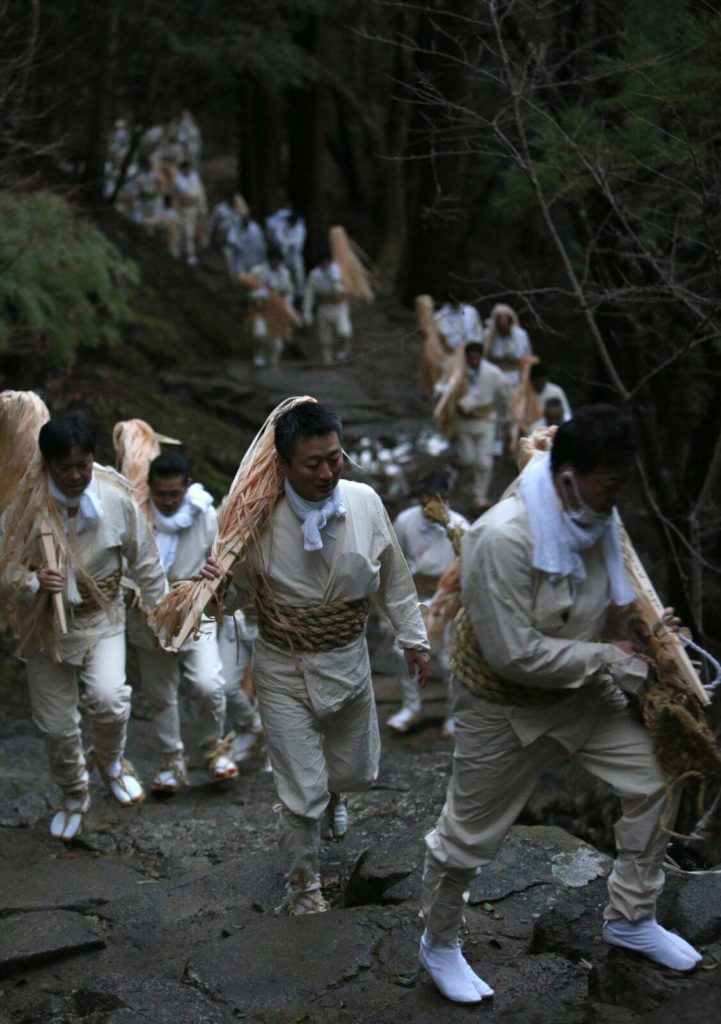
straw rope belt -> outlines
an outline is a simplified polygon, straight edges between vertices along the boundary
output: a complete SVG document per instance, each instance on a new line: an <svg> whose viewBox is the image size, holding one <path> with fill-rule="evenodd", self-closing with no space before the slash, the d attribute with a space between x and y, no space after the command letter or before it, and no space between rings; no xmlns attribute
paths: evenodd
<svg viewBox="0 0 721 1024"><path fill-rule="evenodd" d="M113 602L119 593L122 575L121 569L117 570L99 580L94 580L95 585L100 594L109 604ZM78 580L78 591L82 599L81 603L73 607L76 614L87 614L97 611L100 607L91 590L86 584Z"/></svg>
<svg viewBox="0 0 721 1024"><path fill-rule="evenodd" d="M569 694L564 691L545 690L512 682L504 679L492 672L479 648L476 636L466 610L463 606L454 621L455 627L451 642L450 659L453 677L476 696L492 703L524 707L550 707Z"/></svg>
<svg viewBox="0 0 721 1024"><path fill-rule="evenodd" d="M344 293L331 293L333 294L317 295L316 298L317 305L330 305L339 304L347 300L347 295Z"/></svg>
<svg viewBox="0 0 721 1024"><path fill-rule="evenodd" d="M465 412L459 404L458 411L461 417L465 419L478 420L485 419L492 415L495 410L494 403L484 405L475 407Z"/></svg>
<svg viewBox="0 0 721 1024"><path fill-rule="evenodd" d="M368 598L345 602L341 601L310 607L298 607L277 604L258 595L256 601L259 629L263 640L281 649L308 652L328 651L345 646L364 633L369 607Z"/></svg>

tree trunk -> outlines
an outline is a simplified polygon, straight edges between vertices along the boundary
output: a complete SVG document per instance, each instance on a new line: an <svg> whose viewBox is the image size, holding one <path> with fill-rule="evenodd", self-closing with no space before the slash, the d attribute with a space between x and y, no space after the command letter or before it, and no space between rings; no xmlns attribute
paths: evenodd
<svg viewBox="0 0 721 1024"><path fill-rule="evenodd" d="M328 248L328 230L331 225L328 207L328 162L329 156L327 138L332 99L327 84L320 78L311 88L294 91L289 98L288 119L289 158L288 165L288 193L293 206L306 218L307 234L306 252L310 264L316 262L321 253ZM325 67L328 48L327 31L321 18L316 18L306 34L308 48L321 70Z"/></svg>
<svg viewBox="0 0 721 1024"><path fill-rule="evenodd" d="M113 0L98 7L92 4L92 14L98 18L95 60L97 70L90 83L90 98L85 157L84 179L96 192L101 190L103 177L105 156L110 125L111 103L116 67L120 10L120 0Z"/></svg>

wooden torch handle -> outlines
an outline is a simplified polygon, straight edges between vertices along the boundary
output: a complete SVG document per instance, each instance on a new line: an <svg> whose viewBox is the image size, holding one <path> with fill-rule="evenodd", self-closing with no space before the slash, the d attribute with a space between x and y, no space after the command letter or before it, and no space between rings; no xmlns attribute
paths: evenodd
<svg viewBox="0 0 721 1024"><path fill-rule="evenodd" d="M58 565L54 542L52 534L47 524L43 523L41 527L40 539L44 559L48 568L58 572ZM52 601L59 628L62 635L66 635L68 631L63 598L61 593L52 593Z"/></svg>

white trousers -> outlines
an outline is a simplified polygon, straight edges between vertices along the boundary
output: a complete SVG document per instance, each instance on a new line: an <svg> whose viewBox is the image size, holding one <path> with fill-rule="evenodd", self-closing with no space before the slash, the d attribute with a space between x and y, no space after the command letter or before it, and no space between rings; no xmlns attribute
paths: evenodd
<svg viewBox="0 0 721 1024"><path fill-rule="evenodd" d="M473 496L476 502L484 503L487 499L493 468L493 449L496 428L495 419L460 419L457 429L457 453L459 463L470 470Z"/></svg>
<svg viewBox="0 0 721 1024"><path fill-rule="evenodd" d="M252 332L254 340L254 353L256 357L262 356L270 369L277 369L284 347L284 338L269 336L267 322L263 316L257 315L252 320Z"/></svg>
<svg viewBox="0 0 721 1024"><path fill-rule="evenodd" d="M615 826L617 856L608 882L609 902L604 915L608 919L639 920L652 915L664 880L662 864L669 838L657 827L667 801L666 784L653 753L651 739L646 729L633 717L621 692L609 685L590 701L587 715L579 715L577 702L572 721L559 716L558 726L524 747L511 727L513 709L481 700L454 682L456 731L453 769L444 806L435 828L428 834L422 897L423 914L428 931L438 942L455 939L463 922L463 894L480 868L493 860L506 834L520 814L542 771L563 749L572 752L589 772L608 783L620 800L623 814Z"/></svg>
<svg viewBox="0 0 721 1024"><path fill-rule="evenodd" d="M348 303L344 301L337 303L328 303L319 305L317 309L317 331L322 361L327 364L332 363L338 354L349 355L352 335L352 328Z"/></svg>
<svg viewBox="0 0 721 1024"><path fill-rule="evenodd" d="M196 206L181 206L178 211L180 231L180 239L182 247L182 253L186 260L194 260L196 257L196 232L199 214L199 208Z"/></svg>
<svg viewBox="0 0 721 1024"><path fill-rule="evenodd" d="M222 665L227 714L233 729L237 732L242 733L253 731L254 725L254 710L252 702L241 686L252 657L252 645L240 639L236 642L235 637L224 627L219 630L218 639L219 653Z"/></svg>
<svg viewBox="0 0 721 1024"><path fill-rule="evenodd" d="M370 787L377 776L380 751L379 732L371 681L369 677L365 688L336 712L320 719L316 714L301 679L295 695L258 682L257 695L278 797L282 805L279 826L280 847L287 881L293 887L305 888L318 882L318 853L321 819L330 799L330 794L364 790Z"/></svg>
<svg viewBox="0 0 721 1024"><path fill-rule="evenodd" d="M130 715L130 688L125 682L125 634L122 632L99 641L88 653L81 664L57 663L42 653L32 653L27 660L27 675L33 720L43 735L53 779L66 795L81 792L87 788L88 775L80 728L79 683L83 684L92 744L100 762L109 766L122 757L125 747L127 723Z"/></svg>
<svg viewBox="0 0 721 1024"><path fill-rule="evenodd" d="M192 640L177 654L162 650L137 648L142 685L153 711L153 725L160 749L167 756L183 752L184 746L181 738L178 695L181 678L188 683L196 703L200 732L199 745L206 756L213 752L223 735L226 706L222 666L215 636L203 636L196 640Z"/></svg>

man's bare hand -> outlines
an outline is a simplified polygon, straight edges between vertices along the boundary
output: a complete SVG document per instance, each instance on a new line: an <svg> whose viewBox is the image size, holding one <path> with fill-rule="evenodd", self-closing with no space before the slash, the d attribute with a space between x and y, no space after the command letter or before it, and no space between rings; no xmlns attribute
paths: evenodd
<svg viewBox="0 0 721 1024"><path fill-rule="evenodd" d="M45 567L36 571L36 575L41 591L52 593L61 593L64 587L65 581L65 577L63 573L58 570L50 569Z"/></svg>
<svg viewBox="0 0 721 1024"><path fill-rule="evenodd" d="M425 687L428 681L430 673L430 655L425 652L405 649L404 654L410 677L416 676L418 684L421 688Z"/></svg>
<svg viewBox="0 0 721 1024"><path fill-rule="evenodd" d="M635 644L631 641L622 640L624 641L616 641L612 644L625 653L631 655L635 654L637 651Z"/></svg>
<svg viewBox="0 0 721 1024"><path fill-rule="evenodd" d="M675 615L675 609L672 607L667 607L663 611L660 621L659 635L663 635L666 630L677 634L682 626L682 620ZM644 621L636 620L633 625L633 629L637 636L643 641L647 641L652 635L652 631Z"/></svg>
<svg viewBox="0 0 721 1024"><path fill-rule="evenodd" d="M224 580L228 583L232 582L233 573L229 571L224 571L220 562L215 555L210 555L206 563L192 579L195 580L206 579L212 581L217 579Z"/></svg>

